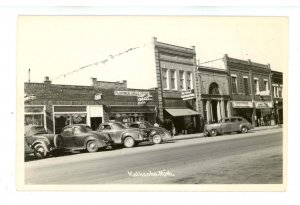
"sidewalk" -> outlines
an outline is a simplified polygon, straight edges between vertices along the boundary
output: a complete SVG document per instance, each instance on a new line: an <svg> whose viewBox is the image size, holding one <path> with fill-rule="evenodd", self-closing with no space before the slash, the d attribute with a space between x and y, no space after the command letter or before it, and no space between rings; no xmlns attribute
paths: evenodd
<svg viewBox="0 0 300 205"><path fill-rule="evenodd" d="M193 134L188 134L182 135L184 134L174 136L172 139L175 140L183 140L187 139L200 138L204 137L203 133L197 133ZM252 130L255 131L263 130L274 129L278 129L283 127L283 125L279 126L277 125L273 125L275 126L268 126L256 127Z"/></svg>

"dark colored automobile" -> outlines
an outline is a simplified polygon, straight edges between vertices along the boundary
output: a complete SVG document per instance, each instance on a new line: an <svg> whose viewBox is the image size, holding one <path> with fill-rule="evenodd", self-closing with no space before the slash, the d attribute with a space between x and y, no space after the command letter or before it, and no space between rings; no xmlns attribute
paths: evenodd
<svg viewBox="0 0 300 205"><path fill-rule="evenodd" d="M136 145L140 142L149 140L146 135L146 134L139 130L140 129L132 128L128 128L124 125L118 122L106 122L108 123L103 123L99 125L97 131L101 133L108 133L113 140L115 144L119 144L123 145L128 148L132 147Z"/></svg>
<svg viewBox="0 0 300 205"><path fill-rule="evenodd" d="M155 127L148 122L146 121L138 121L131 123L129 127L136 128L138 128L144 131L147 135L150 141L151 141L156 144L158 144L164 141L170 140L172 137L169 131L163 128L159 127Z"/></svg>
<svg viewBox="0 0 300 205"><path fill-rule="evenodd" d="M24 142L25 148L24 146L25 154L35 153L34 154L36 157L41 158L48 156L49 153L55 148L54 141L54 135L52 134L48 134L43 126L28 125L24 127L24 136L25 144Z"/></svg>
<svg viewBox="0 0 300 205"><path fill-rule="evenodd" d="M63 128L61 134L55 136L55 140L54 140L56 147L66 149L64 150L69 150L73 151L78 150L86 150L89 152L96 152L101 148L105 148L109 145L115 144L108 134L102 133L97 132L92 130L92 128L85 124L75 124L73 125L69 125Z"/></svg>
<svg viewBox="0 0 300 205"><path fill-rule="evenodd" d="M215 136L219 134L234 132L239 132L246 133L249 131L247 130L253 129L253 126L245 119L241 117L227 117L225 118L220 120L219 123L210 124L206 124L204 128L204 136Z"/></svg>

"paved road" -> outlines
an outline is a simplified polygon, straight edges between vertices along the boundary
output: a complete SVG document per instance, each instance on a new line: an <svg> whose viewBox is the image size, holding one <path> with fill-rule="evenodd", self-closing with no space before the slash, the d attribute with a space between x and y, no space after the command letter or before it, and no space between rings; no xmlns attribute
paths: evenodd
<svg viewBox="0 0 300 205"><path fill-rule="evenodd" d="M75 154L53 158L31 161L25 163L25 184L134 184L154 184L167 183L176 184L180 183L187 184L237 184L252 183L256 184L273 183L282 183L282 129L276 129L244 134L225 135L221 136L206 138L201 138L177 141L158 145L147 145L126 149L122 149L92 153Z"/></svg>

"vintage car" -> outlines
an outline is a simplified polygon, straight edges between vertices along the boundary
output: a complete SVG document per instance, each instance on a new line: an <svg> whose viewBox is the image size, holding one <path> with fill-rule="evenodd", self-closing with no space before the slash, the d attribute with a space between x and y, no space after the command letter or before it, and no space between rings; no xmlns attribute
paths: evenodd
<svg viewBox="0 0 300 205"><path fill-rule="evenodd" d="M43 126L27 125L24 128L24 136L25 154L35 153L33 154L38 158L42 158L48 156L48 154L55 148L54 141L54 137L56 137L52 134L48 134Z"/></svg>
<svg viewBox="0 0 300 205"><path fill-rule="evenodd" d="M127 128L126 126L119 122L106 122L108 123L103 123L98 126L97 132L104 133L108 133L113 140L116 145L123 145L127 148L133 147L134 146L138 144L139 142L148 141L149 139L145 133L140 130L136 128Z"/></svg>
<svg viewBox="0 0 300 205"><path fill-rule="evenodd" d="M253 126L245 119L241 117L227 117L225 118L220 120L219 123L207 124L205 125L204 130L204 136L215 136L219 134L234 132L239 132L246 133L249 131L247 130L253 129Z"/></svg>
<svg viewBox="0 0 300 205"><path fill-rule="evenodd" d="M158 144L164 141L170 140L172 137L170 133L170 132L163 128L159 127L155 127L148 122L146 121L137 121L130 124L129 127L134 128L138 128L144 131L147 135L150 141L156 144Z"/></svg>
<svg viewBox="0 0 300 205"><path fill-rule="evenodd" d="M70 151L81 150L86 150L89 152L96 152L101 148L105 148L109 145L113 145L114 143L112 139L108 134L104 133L100 133L92 130L92 128L85 124L75 124L73 125L69 125L63 128L61 134L55 136L54 142L56 147L58 148L62 148L65 150Z"/></svg>

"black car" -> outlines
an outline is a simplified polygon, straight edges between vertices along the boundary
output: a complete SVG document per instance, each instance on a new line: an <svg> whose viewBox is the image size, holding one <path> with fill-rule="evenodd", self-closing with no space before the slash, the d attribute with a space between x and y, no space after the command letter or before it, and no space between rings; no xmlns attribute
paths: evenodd
<svg viewBox="0 0 300 205"><path fill-rule="evenodd" d="M156 127L146 121L137 121L130 124L129 127L134 128L138 128L145 132L147 135L150 141L151 141L156 144L158 144L164 141L170 140L172 137L170 133L170 132L165 129L160 127Z"/></svg>

